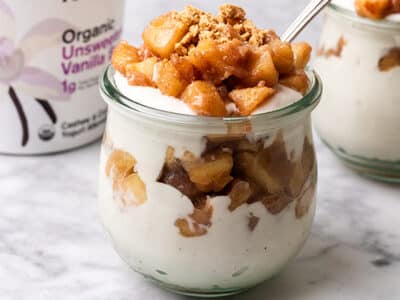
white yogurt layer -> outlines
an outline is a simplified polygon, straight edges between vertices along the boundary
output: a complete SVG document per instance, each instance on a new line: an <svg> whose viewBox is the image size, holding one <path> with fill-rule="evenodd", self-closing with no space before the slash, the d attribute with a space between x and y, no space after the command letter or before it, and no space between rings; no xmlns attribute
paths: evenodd
<svg viewBox="0 0 400 300"><path fill-rule="evenodd" d="M356 12L355 5L355 0L333 0L332 2L333 4L351 11ZM400 14L394 14L387 16L386 19L391 21L400 22Z"/></svg>
<svg viewBox="0 0 400 300"><path fill-rule="evenodd" d="M134 100L139 103L149 107L155 108L159 110L188 115L195 115L197 114L184 103L177 98L163 95L157 88L136 86L129 85L127 80L123 75L116 71L115 78L116 85L122 94L129 98ZM253 114L261 114L283 108L294 103L302 98L301 94L294 90L280 85L276 94L276 95L261 105ZM231 104L227 105L227 110L232 113L236 108L232 102Z"/></svg>
<svg viewBox="0 0 400 300"><path fill-rule="evenodd" d="M391 49L400 47L400 33L376 31L366 27L362 27L354 22L348 24L339 16L329 14L326 20L321 38L321 45L326 49L336 49L339 38L344 38L346 42L340 57L333 55L329 57L321 56L315 60L315 68L321 76L324 83L324 94L321 102L314 115L315 124L322 138L336 149L342 149L348 154L370 159L377 159L387 161L400 161L400 66L385 72L379 70L378 65L381 58Z"/></svg>

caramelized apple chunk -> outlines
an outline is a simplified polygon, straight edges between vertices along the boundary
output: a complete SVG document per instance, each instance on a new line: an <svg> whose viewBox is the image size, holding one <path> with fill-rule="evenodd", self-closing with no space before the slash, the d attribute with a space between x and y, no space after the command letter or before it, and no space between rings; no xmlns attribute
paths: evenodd
<svg viewBox="0 0 400 300"><path fill-rule="evenodd" d="M167 58L173 53L175 46L184 36L187 32L189 28L189 24L185 23L178 17L176 12L171 12L154 19L145 30L143 34L143 39L145 44L151 51L157 55L162 58Z"/></svg>
<svg viewBox="0 0 400 300"><path fill-rule="evenodd" d="M174 97L179 97L183 91L189 83L181 74L174 64L169 60L164 60L157 63L154 68L153 80L158 88L163 94Z"/></svg>
<svg viewBox="0 0 400 300"><path fill-rule="evenodd" d="M271 48L271 52L273 61L277 71L282 75L290 73L294 70L294 65L295 63L294 58L294 54L291 45L288 43L281 42L281 41L277 39L278 40L273 40L269 45Z"/></svg>
<svg viewBox="0 0 400 300"><path fill-rule="evenodd" d="M195 207L193 213L186 218L177 219L174 226L178 227L180 234L185 237L190 238L199 237L207 234L209 228L211 227L212 223L213 208L209 201L205 201L205 204L201 207Z"/></svg>
<svg viewBox="0 0 400 300"><path fill-rule="evenodd" d="M274 95L276 91L274 89L266 87L252 87L254 88L238 89L234 90L228 94L230 98L231 98L238 108L241 114L246 116L251 114L254 110L268 99Z"/></svg>
<svg viewBox="0 0 400 300"><path fill-rule="evenodd" d="M137 72L142 74L146 77L148 81L152 82L153 78L153 73L154 67L158 60L156 57L152 57L144 60L140 62L129 64L126 67L126 74L127 78L129 78L131 73Z"/></svg>
<svg viewBox="0 0 400 300"><path fill-rule="evenodd" d="M271 214L275 215L281 213L293 200L293 199L282 194L281 195L277 194L269 194L271 195L266 195L262 198L261 202Z"/></svg>
<svg viewBox="0 0 400 300"><path fill-rule="evenodd" d="M271 53L268 47L262 47L252 52L249 61L249 76L243 79L244 83L249 86L256 86L260 81L264 81L268 87L274 87L277 83L279 78L279 74L275 67Z"/></svg>
<svg viewBox="0 0 400 300"><path fill-rule="evenodd" d="M204 81L195 81L187 86L182 95L181 98L193 110L200 115L209 116L218 116L220 117L225 116L226 112L225 104L224 103L216 88L212 83Z"/></svg>
<svg viewBox="0 0 400 300"><path fill-rule="evenodd" d="M132 205L141 205L147 201L147 195L146 186L142 179L136 174L132 174L123 179L121 186L121 197L124 204L129 206Z"/></svg>
<svg viewBox="0 0 400 300"><path fill-rule="evenodd" d="M120 150L114 150L110 155L107 161L105 170L106 176L112 180L112 185L114 196L123 206L135 206L143 204L147 201L147 192L145 183L137 173L135 169L137 162L135 158L130 153Z"/></svg>
<svg viewBox="0 0 400 300"><path fill-rule="evenodd" d="M274 176L264 168L260 166L260 159L262 154L255 154L247 152L243 152L235 155L235 161L234 165L237 173L242 174L247 178L256 184L265 191L274 194L278 194L283 192L284 188L278 177Z"/></svg>
<svg viewBox="0 0 400 300"><path fill-rule="evenodd" d="M309 62L311 56L312 48L308 43L307 43L301 42L303 43L293 43L292 46L293 51L294 55L294 64L296 69L304 69L307 65Z"/></svg>
<svg viewBox="0 0 400 300"><path fill-rule="evenodd" d="M190 180L195 184L197 188L203 192L219 192L233 179L230 175L233 165L233 161L232 154L227 152L218 152L213 152L206 155L201 159L196 161L190 161L183 164L184 168L188 173Z"/></svg>
<svg viewBox="0 0 400 300"><path fill-rule="evenodd" d="M356 0L356 7L357 13L361 16L376 20L385 18L386 16L392 12L392 0Z"/></svg>
<svg viewBox="0 0 400 300"><path fill-rule="evenodd" d="M206 39L200 41L196 47L189 52L189 60L200 72L204 80L212 82L217 85L230 76L233 75L240 78L245 77L247 73L244 66L250 54L250 49L238 40L235 40L221 44L219 44L214 40Z"/></svg>
<svg viewBox="0 0 400 300"><path fill-rule="evenodd" d="M313 201L315 197L316 191L315 185L311 185L297 201L295 210L296 218L299 219L303 218L309 211Z"/></svg>
<svg viewBox="0 0 400 300"><path fill-rule="evenodd" d="M400 67L400 48L392 48L382 57L380 59L378 63L378 67L381 72L386 72L392 70L393 68Z"/></svg>
<svg viewBox="0 0 400 300"><path fill-rule="evenodd" d="M252 190L250 185L249 182L240 180L234 180L236 181L232 184L232 188L229 194L230 199L231 197L231 202L229 206L229 210L232 211L236 210L237 208L246 203L250 199L253 194L253 190Z"/></svg>
<svg viewBox="0 0 400 300"><path fill-rule="evenodd" d="M120 150L114 150L110 155L107 162L105 169L106 176L112 176L119 179L133 173L134 172L134 168L137 163L136 159L132 155L127 152Z"/></svg>
<svg viewBox="0 0 400 300"><path fill-rule="evenodd" d="M135 63L140 61L140 57L138 51L138 49L130 45L125 41L121 41L115 48L113 51L112 58L112 65L114 69L118 71L125 76L126 76L126 66L130 64Z"/></svg>
<svg viewBox="0 0 400 300"><path fill-rule="evenodd" d="M299 92L304 95L305 95L308 90L309 84L308 78L304 71L296 71L294 74L288 75L282 78L279 82L283 85L293 89Z"/></svg>
<svg viewBox="0 0 400 300"><path fill-rule="evenodd" d="M152 81L147 78L144 74L133 70L129 70L127 73L127 77L126 75L129 84L131 85L140 86L153 86L153 85Z"/></svg>
<svg viewBox="0 0 400 300"><path fill-rule="evenodd" d="M190 62L188 58L189 57L184 56L184 57L176 55L172 55L174 56L171 56L171 62L178 71L182 80L188 84L194 81L196 77L194 67Z"/></svg>

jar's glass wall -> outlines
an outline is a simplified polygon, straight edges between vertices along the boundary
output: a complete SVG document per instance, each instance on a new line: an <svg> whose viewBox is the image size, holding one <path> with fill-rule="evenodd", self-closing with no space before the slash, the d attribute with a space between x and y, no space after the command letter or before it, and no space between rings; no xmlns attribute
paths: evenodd
<svg viewBox="0 0 400 300"><path fill-rule="evenodd" d="M261 121L221 122L219 127L205 123L200 127L192 125L178 125L173 122L155 122L146 116L130 111L111 99L105 138L103 142L100 167L99 202L101 218L114 243L116 250L133 269L169 288L188 294L211 294L219 295L237 292L255 285L278 273L297 253L308 236L315 212L316 174L317 167L310 123L311 107L273 122Z"/></svg>

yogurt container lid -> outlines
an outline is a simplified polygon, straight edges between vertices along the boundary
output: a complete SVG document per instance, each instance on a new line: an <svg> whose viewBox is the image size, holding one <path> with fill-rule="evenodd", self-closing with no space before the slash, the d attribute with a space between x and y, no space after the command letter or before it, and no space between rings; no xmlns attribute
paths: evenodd
<svg viewBox="0 0 400 300"><path fill-rule="evenodd" d="M355 0L332 0L331 4L330 5L331 7L343 9L354 14L358 16L356 12L355 5ZM392 14L385 18L385 19L378 21L365 18L367 20L374 23L399 23L400 25L400 14Z"/></svg>

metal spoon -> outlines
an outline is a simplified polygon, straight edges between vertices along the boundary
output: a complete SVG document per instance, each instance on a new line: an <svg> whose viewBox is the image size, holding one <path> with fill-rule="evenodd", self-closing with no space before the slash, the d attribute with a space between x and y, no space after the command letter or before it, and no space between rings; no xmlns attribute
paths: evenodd
<svg viewBox="0 0 400 300"><path fill-rule="evenodd" d="M312 0L295 20L281 37L282 41L286 42L290 42L297 37L300 32L308 25L315 16L319 14L324 7L332 1L330 0Z"/></svg>

